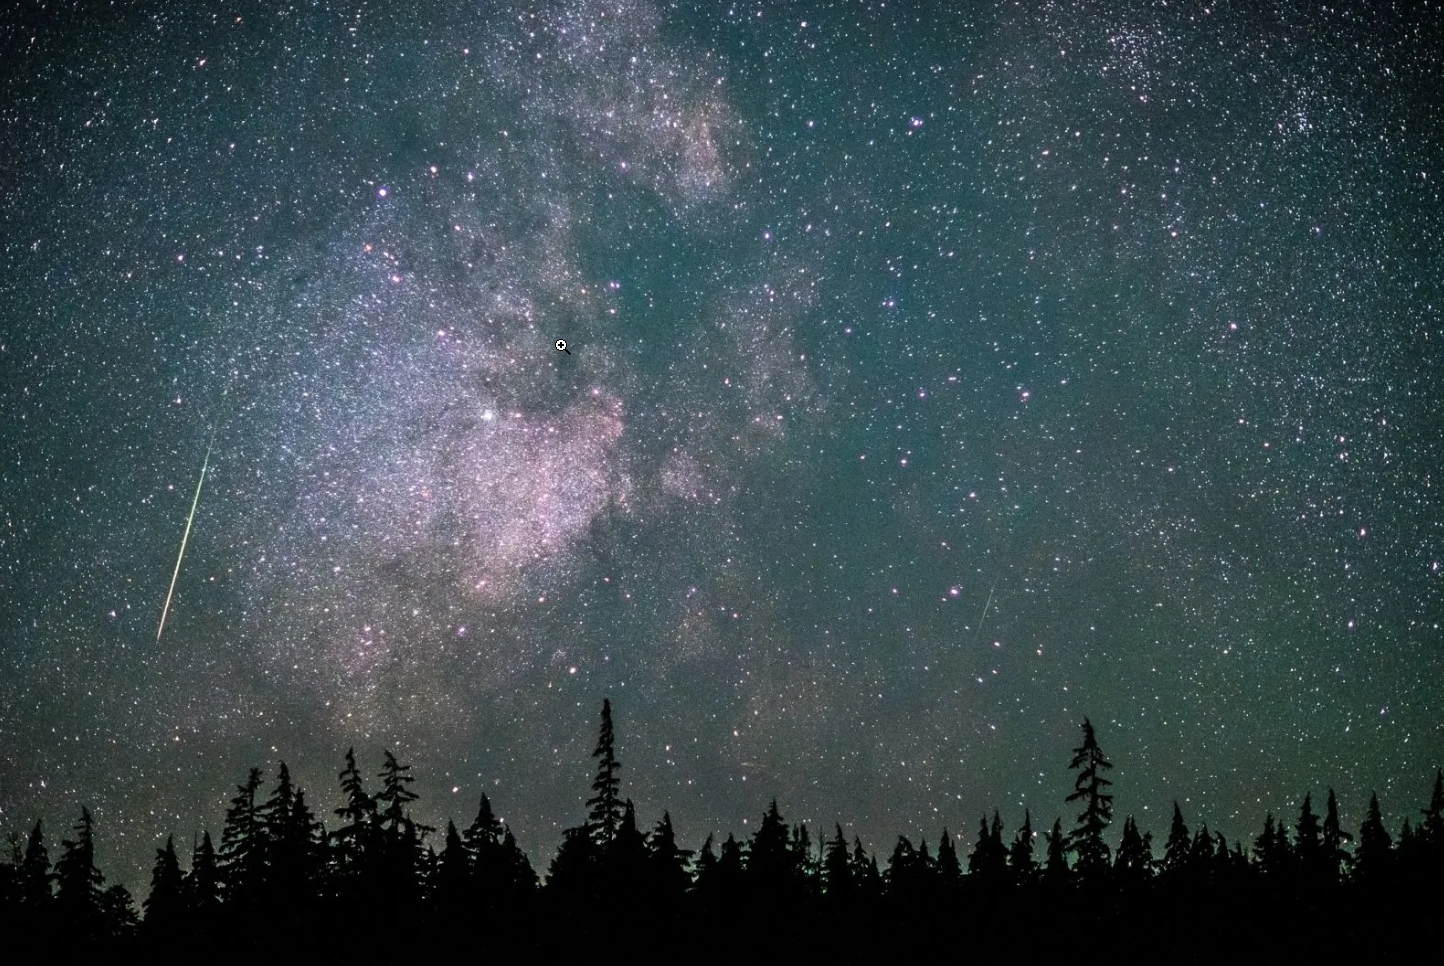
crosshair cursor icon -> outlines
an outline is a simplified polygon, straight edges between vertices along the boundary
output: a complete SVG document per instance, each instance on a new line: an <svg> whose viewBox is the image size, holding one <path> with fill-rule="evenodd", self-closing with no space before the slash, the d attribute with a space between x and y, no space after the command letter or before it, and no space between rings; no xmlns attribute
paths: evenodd
<svg viewBox="0 0 1444 966"><path fill-rule="evenodd" d="M560 339L556 341L555 346L557 350L570 354L566 341Z"/></svg>

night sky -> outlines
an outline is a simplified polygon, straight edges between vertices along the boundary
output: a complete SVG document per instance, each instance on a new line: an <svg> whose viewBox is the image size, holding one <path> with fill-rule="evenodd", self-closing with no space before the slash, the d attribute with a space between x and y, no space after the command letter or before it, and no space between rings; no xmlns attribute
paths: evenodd
<svg viewBox="0 0 1444 966"><path fill-rule="evenodd" d="M1444 194L1444 16L1412 5L1179 2L692 4L557 3L18 4L0 19L0 827L23 830L43 816L53 845L87 803L96 815L101 869L143 892L157 844L213 831L246 768L287 762L320 812L339 805L336 776L348 745L373 774L386 747L414 765L422 820L467 822L486 791L540 869L585 811L602 697L614 701L623 786L649 827L667 807L690 848L711 832L747 834L775 795L787 820L859 834L870 850L949 827L969 842L981 811L1071 824L1069 756L1087 714L1113 762L1117 812L1162 835L1175 797L1191 823L1252 840L1268 810L1293 818L1305 791L1335 787L1349 829L1377 788L1391 829L1422 805L1444 752ZM207 470L164 634L157 629L203 463Z"/></svg>

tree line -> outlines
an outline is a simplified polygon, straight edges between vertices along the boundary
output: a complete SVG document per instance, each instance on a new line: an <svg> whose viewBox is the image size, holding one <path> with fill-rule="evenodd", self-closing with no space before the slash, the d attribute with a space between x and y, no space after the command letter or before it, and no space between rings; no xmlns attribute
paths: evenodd
<svg viewBox="0 0 1444 966"><path fill-rule="evenodd" d="M631 800L622 796L610 700L603 702L587 818L566 831L542 881L485 794L470 825L436 830L413 819L412 769L387 751L373 792L350 749L339 777L341 799L329 828L318 817L282 762L268 794L259 768L251 768L226 810L218 846L207 831L192 843L186 870L171 835L158 849L142 916L123 884L108 887L95 859L93 818L85 807L52 866L41 822L27 835L9 833L9 863L0 864L0 918L7 938L85 947L125 946L182 949L334 948L337 935L359 928L360 949L395 952L415 945L475 951L571 951L605 960L614 952L678 953L688 944L716 953L766 945L848 961L899 950L966 946L1066 951L1134 945L1200 961L1219 956L1201 922L1227 924L1214 938L1241 953L1400 949L1413 933L1438 945L1425 925L1444 894L1444 772L1437 771L1427 806L1394 837L1385 826L1376 794L1356 835L1344 830L1332 788L1320 814L1307 793L1292 825L1269 814L1252 843L1230 842L1204 825L1191 830L1177 802L1161 846L1128 815L1114 847L1110 763L1087 719L1072 757L1074 823L1036 830L1029 810L1010 836L998 812L982 816L967 856L945 827L933 846L901 835L883 862L856 837L786 823L774 799L750 838L706 839L695 853L679 844L668 812L644 832Z"/></svg>

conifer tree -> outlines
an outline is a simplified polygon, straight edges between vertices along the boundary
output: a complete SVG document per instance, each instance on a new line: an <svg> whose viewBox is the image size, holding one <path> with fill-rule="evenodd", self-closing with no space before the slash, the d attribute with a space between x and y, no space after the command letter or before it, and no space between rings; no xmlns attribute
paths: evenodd
<svg viewBox="0 0 1444 966"><path fill-rule="evenodd" d="M259 902L265 885L266 864L266 849L264 822L256 796L263 776L259 768L250 768L246 782L237 787L237 794L232 800L226 814L219 857L219 870L227 904L244 915L249 915L255 904Z"/></svg>
<svg viewBox="0 0 1444 966"><path fill-rule="evenodd" d="M467 907L472 891L472 875L471 858L453 821L448 820L445 832L443 849L436 862L430 888L437 918L446 933L456 933L459 928L459 919L465 916Z"/></svg>
<svg viewBox="0 0 1444 966"><path fill-rule="evenodd" d="M30 916L42 916L49 907L52 896L51 886L53 879L41 822L37 821L29 836L19 874L19 897L22 909Z"/></svg>
<svg viewBox="0 0 1444 966"><path fill-rule="evenodd" d="M103 938L111 948L121 946L134 935L140 923L131 894L123 884L113 884L101 894L99 902Z"/></svg>
<svg viewBox="0 0 1444 966"><path fill-rule="evenodd" d="M156 851L156 862L152 872L150 893L143 905L145 912L145 925L148 932L159 935L174 932L185 917L184 881L172 836L168 836L164 848Z"/></svg>
<svg viewBox="0 0 1444 966"><path fill-rule="evenodd" d="M1438 768L1428 807L1422 811L1423 818L1417 830L1418 835L1425 846L1432 853L1435 863L1444 860L1444 770Z"/></svg>
<svg viewBox="0 0 1444 966"><path fill-rule="evenodd" d="M1118 883L1125 888L1137 888L1147 883L1152 875L1153 860L1148 842L1140 833L1132 816L1125 816L1123 831L1114 866L1115 878Z"/></svg>
<svg viewBox="0 0 1444 966"><path fill-rule="evenodd" d="M1177 800L1173 804L1173 816L1162 862L1162 872L1170 876L1180 876L1188 867L1192 840Z"/></svg>
<svg viewBox="0 0 1444 966"><path fill-rule="evenodd" d="M185 879L185 901L191 924L198 928L207 928L212 924L220 909L220 874L217 856L209 832L204 831L200 843L193 850L191 868Z"/></svg>
<svg viewBox="0 0 1444 966"><path fill-rule="evenodd" d="M944 896L953 896L962 884L962 872L955 845L946 827L942 831L936 862L937 883Z"/></svg>
<svg viewBox="0 0 1444 966"><path fill-rule="evenodd" d="M648 882L648 848L645 835L638 829L634 806L630 798L624 802L623 817L606 855L610 880L609 885L621 896L632 896L644 893Z"/></svg>
<svg viewBox="0 0 1444 966"><path fill-rule="evenodd" d="M825 889L825 896L832 904L846 904L851 902L855 893L847 843L838 822L835 832L835 838L828 843L823 860L823 873Z"/></svg>
<svg viewBox="0 0 1444 966"><path fill-rule="evenodd" d="M1348 852L1343 848L1344 844L1353 840L1353 836L1341 829L1336 798L1333 788L1329 788L1325 816L1322 826L1322 844L1319 875L1324 883L1331 885L1337 883L1342 869L1346 867L1351 858Z"/></svg>
<svg viewBox="0 0 1444 966"><path fill-rule="evenodd" d="M599 846L610 846L620 825L624 810L619 794L620 781L617 774L621 766L615 756L613 723L609 699L604 699L598 743L592 755L598 760L597 773L592 786L594 796L586 802L590 810L589 821L593 836Z"/></svg>
<svg viewBox="0 0 1444 966"><path fill-rule="evenodd" d="M1393 856L1391 839L1384 825L1376 792L1372 793L1366 817L1360 829L1359 844L1355 858L1355 872L1360 881L1371 882L1381 879L1390 868Z"/></svg>
<svg viewBox="0 0 1444 966"><path fill-rule="evenodd" d="M1111 851L1104 838L1104 832L1111 821L1113 796L1104 790L1112 784L1101 773L1113 767L1098 745L1091 721L1086 718L1083 724L1084 743L1075 750L1069 768L1079 770L1074 792L1067 797L1067 802L1084 801L1084 810L1078 816L1078 824L1069 837L1069 847L1077 856L1077 872L1081 880L1088 881L1105 877L1108 871Z"/></svg>
<svg viewBox="0 0 1444 966"><path fill-rule="evenodd" d="M777 801L773 799L750 843L746 866L746 875L749 886L759 897L764 905L785 901L791 897L795 873L794 855L789 847L788 828L778 810Z"/></svg>
<svg viewBox="0 0 1444 966"><path fill-rule="evenodd" d="M1318 818L1311 808L1311 792L1306 794L1300 809L1300 815L1297 823L1294 850L1298 873L1306 881L1314 877L1321 867L1323 854L1322 835Z"/></svg>
<svg viewBox="0 0 1444 966"><path fill-rule="evenodd" d="M375 807L383 829L388 832L393 840L399 838L404 831L403 826L407 816L407 806L419 797L407 787L416 780L410 773L411 765L400 765L391 750L385 750L383 770L376 776L382 780L382 789L375 795Z"/></svg>
<svg viewBox="0 0 1444 966"><path fill-rule="evenodd" d="M1052 831L1046 834L1048 848L1042 875L1043 882L1051 888L1066 886L1070 880L1070 871L1066 856L1066 838L1061 827L1061 818L1056 818Z"/></svg>
<svg viewBox="0 0 1444 966"><path fill-rule="evenodd" d="M1009 871L1013 882L1025 886L1032 884L1037 879L1038 869L1034 854L1033 833L1030 810L1025 810L1025 820L1010 846L1008 858Z"/></svg>
<svg viewBox="0 0 1444 966"><path fill-rule="evenodd" d="M338 860L344 874L354 873L362 864L371 844L376 812L376 801L364 790L364 779L358 768L353 748L349 748L345 756L345 766L339 776L342 791L346 798L346 804L336 809L335 813L344 823L333 835L339 848Z"/></svg>
<svg viewBox="0 0 1444 966"><path fill-rule="evenodd" d="M101 887L105 878L95 864L92 816L83 806L80 819L73 829L77 837L62 841L62 853L55 865L55 913L69 935L87 942L95 942L104 938L106 933Z"/></svg>
<svg viewBox="0 0 1444 966"><path fill-rule="evenodd" d="M968 869L970 876L977 876L979 884L991 886L1002 884L1007 878L1007 852L1002 840L1002 825L998 814L995 810L991 827L986 816L981 817L978 837L968 861Z"/></svg>
<svg viewBox="0 0 1444 966"><path fill-rule="evenodd" d="M855 836L851 859L852 879L856 895L863 903L874 903L882 898L884 891L884 883L875 858L867 853L861 844L860 837Z"/></svg>
<svg viewBox="0 0 1444 966"><path fill-rule="evenodd" d="M664 811L663 816L654 829L648 842L649 854L649 865L652 871L652 881L656 892L665 903L674 904L681 900L692 884L689 870L691 851L680 847L676 840L674 828L668 812Z"/></svg>

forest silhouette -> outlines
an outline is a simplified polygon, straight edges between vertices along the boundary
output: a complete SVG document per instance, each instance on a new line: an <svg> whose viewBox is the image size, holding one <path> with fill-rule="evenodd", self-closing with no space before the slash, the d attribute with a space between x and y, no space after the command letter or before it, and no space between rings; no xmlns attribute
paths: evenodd
<svg viewBox="0 0 1444 966"><path fill-rule="evenodd" d="M96 862L92 816L83 806L52 867L44 825L9 835L9 862L0 865L0 922L10 948L131 949L153 957L283 955L312 950L338 958L455 955L497 962L565 955L600 961L748 959L856 962L891 956L978 954L1127 961L1161 958L1201 962L1342 955L1438 959L1438 932L1429 927L1444 895L1444 772L1437 771L1427 806L1392 837L1374 795L1356 836L1342 829L1332 788L1320 814L1306 793L1293 823L1270 815L1250 845L1189 825L1177 803L1161 845L1126 815L1115 847L1109 762L1088 719L1069 765L1077 779L1065 802L1072 826L1059 817L1039 833L1029 811L1011 836L998 813L981 817L968 856L946 828L932 846L900 836L884 859L841 831L788 825L774 800L748 839L708 837L696 853L680 845L667 812L646 832L621 788L610 700L603 702L587 817L565 833L542 879L484 794L469 826L432 829L412 819L411 768L388 751L373 785L347 750L333 823L323 824L282 762L268 794L259 768L251 768L227 808L218 846L206 831L192 847L186 871L171 836L159 845L142 916L124 885L106 886Z"/></svg>

